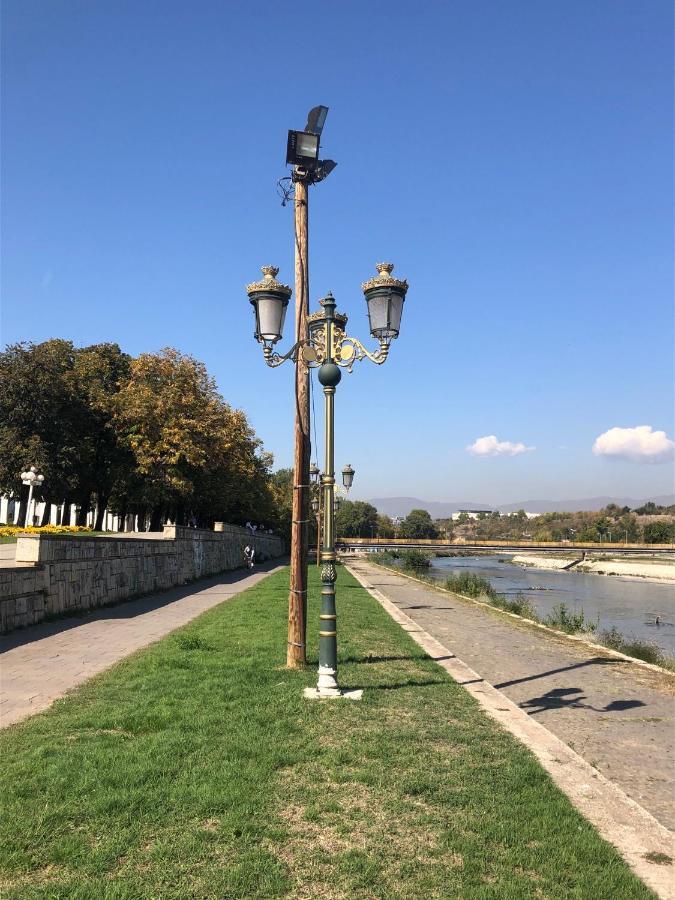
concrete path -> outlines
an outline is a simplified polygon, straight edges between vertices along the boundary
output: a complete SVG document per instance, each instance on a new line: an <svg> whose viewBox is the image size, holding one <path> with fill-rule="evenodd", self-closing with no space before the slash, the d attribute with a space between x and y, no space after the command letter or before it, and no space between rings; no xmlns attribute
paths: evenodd
<svg viewBox="0 0 675 900"><path fill-rule="evenodd" d="M283 566L277 563L270 563L256 568L253 574L240 570L205 579L193 584L89 613L81 617L61 619L20 630L0 638L0 726L5 727L44 709L72 688L137 650L154 642L211 608L254 585Z"/></svg>
<svg viewBox="0 0 675 900"><path fill-rule="evenodd" d="M0 544L0 568L15 567L15 557L17 544L15 543L4 543Z"/></svg>
<svg viewBox="0 0 675 900"><path fill-rule="evenodd" d="M434 589L361 560L349 561L349 565L402 611L486 680L552 732L668 828L675 829L675 679L608 656L578 643L559 638L452 595Z"/></svg>

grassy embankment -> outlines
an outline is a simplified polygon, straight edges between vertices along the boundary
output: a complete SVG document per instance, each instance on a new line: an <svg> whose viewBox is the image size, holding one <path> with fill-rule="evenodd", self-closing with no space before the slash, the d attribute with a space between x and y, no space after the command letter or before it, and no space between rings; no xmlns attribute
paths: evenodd
<svg viewBox="0 0 675 900"><path fill-rule="evenodd" d="M615 626L597 633L597 625L585 617L583 610L574 613L564 602L556 605L546 618L540 617L529 599L520 594L513 597L508 597L496 591L487 578L468 571L449 576L442 582L424 575L430 564L429 556L418 551L403 551L396 557L389 553L373 554L371 560L385 566L399 567L425 582L463 596L484 601L495 607L570 634L586 634L595 642L632 657L675 671L675 660L667 656L656 644L633 637L623 635Z"/></svg>
<svg viewBox="0 0 675 900"><path fill-rule="evenodd" d="M448 897L474 898L581 897L641 898L653 896L550 781L531 754L483 714L473 700L412 642L343 568L338 577L343 685L366 688L363 701L312 702L302 698L302 687L314 682L314 672L285 670L287 575L281 572L87 683L47 712L2 734L2 897L7 898L250 898L254 897L333 898ZM317 573L311 569L311 652L315 656Z"/></svg>

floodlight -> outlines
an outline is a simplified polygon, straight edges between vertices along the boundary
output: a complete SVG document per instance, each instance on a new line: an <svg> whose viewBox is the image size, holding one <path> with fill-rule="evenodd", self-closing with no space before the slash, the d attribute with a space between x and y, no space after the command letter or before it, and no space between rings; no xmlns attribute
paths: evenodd
<svg viewBox="0 0 675 900"><path fill-rule="evenodd" d="M332 160L320 160L317 167L314 175L315 181L318 182L325 179L336 166L336 162Z"/></svg>
<svg viewBox="0 0 675 900"><path fill-rule="evenodd" d="M319 146L319 135L307 132L295 131L289 130L288 135L287 152L286 163L292 165L299 165L314 168L318 162Z"/></svg>
<svg viewBox="0 0 675 900"><path fill-rule="evenodd" d="M305 128L305 132L310 132L320 136L323 129L328 111L328 107L324 106L318 106L311 109L308 115L307 123Z"/></svg>

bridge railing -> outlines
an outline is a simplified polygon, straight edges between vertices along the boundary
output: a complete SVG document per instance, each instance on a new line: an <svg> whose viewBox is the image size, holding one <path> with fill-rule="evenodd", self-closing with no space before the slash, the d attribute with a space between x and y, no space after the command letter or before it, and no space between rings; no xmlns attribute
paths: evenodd
<svg viewBox="0 0 675 900"><path fill-rule="evenodd" d="M471 540L423 539L339 537L336 541L336 545L346 544L353 546L375 547L380 546L409 546L413 544L429 547L460 549L469 549L473 547L515 547L533 549L544 549L551 548L577 550L597 550L610 551L614 548L644 550L671 550L675 548L675 544L648 544L640 543L608 542L534 541L524 539L504 540Z"/></svg>

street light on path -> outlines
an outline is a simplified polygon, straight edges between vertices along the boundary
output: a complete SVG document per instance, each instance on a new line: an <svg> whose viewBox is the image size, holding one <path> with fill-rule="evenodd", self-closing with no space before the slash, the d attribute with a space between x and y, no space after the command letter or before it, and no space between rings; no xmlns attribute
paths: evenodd
<svg viewBox="0 0 675 900"><path fill-rule="evenodd" d="M305 663L308 548L308 532L310 491L308 472L310 461L310 417L308 365L299 353L295 359L295 433L293 491L291 529L287 660L288 667L301 667ZM291 187L282 189L285 202L292 197L294 208L295 283L295 341L308 340L309 290L309 255L308 251L309 231L309 187L325 179L335 167L335 161L319 159L322 133L328 111L327 106L316 106L309 111L304 131L288 131L286 164L292 166ZM279 335L283 328L283 317L279 327Z"/></svg>
<svg viewBox="0 0 675 900"><path fill-rule="evenodd" d="M316 517L317 521L316 529L317 539L317 549L316 556L317 566L321 565L319 548L321 544L321 538L322 530L321 526L322 508L321 500L323 491L320 488L318 492L312 499L311 504L312 510ZM355 471L348 463L342 470L343 485L347 494L352 485ZM310 467L309 471L311 483L318 487L320 487L322 474L317 465L314 462ZM338 510L342 500L338 494L335 498L334 504L336 513Z"/></svg>
<svg viewBox="0 0 675 900"><path fill-rule="evenodd" d="M325 411L325 455L324 472L321 477L324 528L321 555L321 598L318 684L316 689L307 689L307 695L318 697L361 696L361 691L344 692L340 690L337 677L336 556L334 544L334 504L335 488L334 465L334 401L336 389L342 377L341 368L351 372L355 362L367 358L379 366L387 360L391 341L398 337L403 306L409 283L392 277L393 264L381 263L376 266L378 275L361 285L366 299L371 333L379 342L379 348L371 353L358 339L346 335L347 316L336 312L336 303L331 293L320 301L321 309L308 317L309 338L300 338L287 353L282 355L274 351L274 344L282 337L284 313L291 289L275 281L278 270L273 267L263 267L264 280L248 285L247 292L255 311L256 338L263 346L264 359L270 367L277 367L287 360L296 361L300 356L310 368L318 368L318 378L323 387ZM266 332L261 329L261 303L265 309ZM351 468L346 466L342 476L346 488Z"/></svg>
<svg viewBox="0 0 675 900"><path fill-rule="evenodd" d="M44 475L38 474L35 466L31 466L30 469L21 473L22 484L29 487L29 491L26 512L26 525L32 525L33 521L31 517L31 504L35 487L40 487L44 481Z"/></svg>

